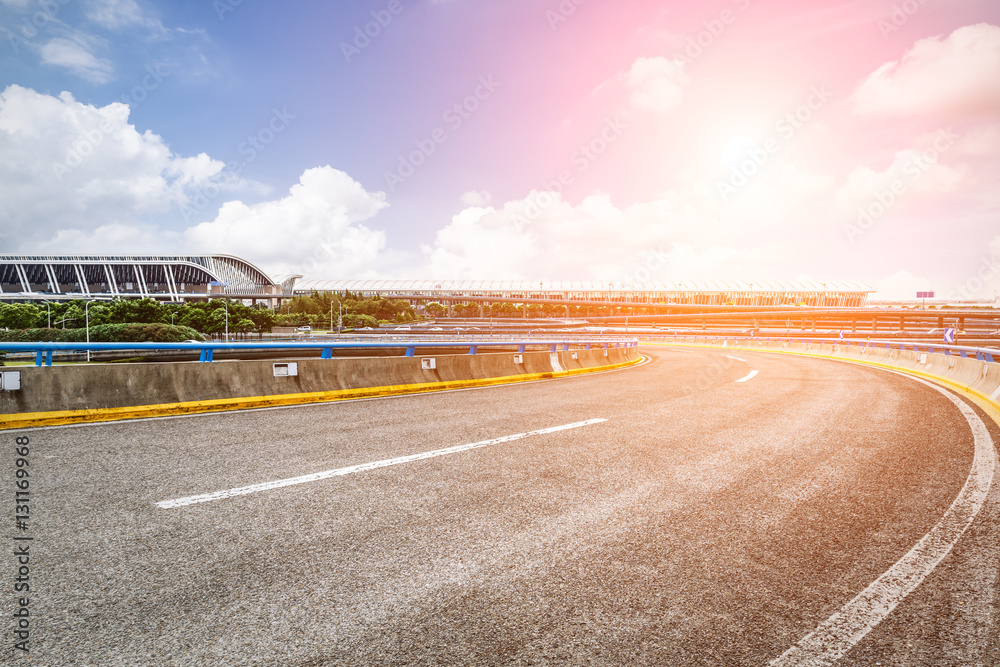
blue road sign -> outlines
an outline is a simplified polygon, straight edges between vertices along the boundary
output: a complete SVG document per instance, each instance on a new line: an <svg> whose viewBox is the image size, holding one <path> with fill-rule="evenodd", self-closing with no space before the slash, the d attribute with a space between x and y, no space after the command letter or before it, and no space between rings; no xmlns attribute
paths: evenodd
<svg viewBox="0 0 1000 667"><path fill-rule="evenodd" d="M944 340L945 344L954 344L956 341L956 329L952 328L946 328L944 332Z"/></svg>

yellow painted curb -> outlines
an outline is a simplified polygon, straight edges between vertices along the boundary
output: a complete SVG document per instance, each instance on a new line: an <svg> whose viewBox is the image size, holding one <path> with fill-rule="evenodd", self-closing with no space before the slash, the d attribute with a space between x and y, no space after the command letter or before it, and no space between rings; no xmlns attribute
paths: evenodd
<svg viewBox="0 0 1000 667"><path fill-rule="evenodd" d="M942 376L891 364L868 360L847 358L829 354L737 346L727 346L674 343L640 343L640 347L644 345L670 347L680 347L772 353L820 358L881 368L909 374L944 385L964 394L978 405L1000 426L1000 404L977 390Z"/></svg>
<svg viewBox="0 0 1000 667"><path fill-rule="evenodd" d="M526 374L493 378L347 389L319 392L199 401L127 407L27 413L0 416L0 430L112 421L272 407L289 406L442 391L509 384L559 378L589 373L619 369L641 363L642 357L631 361L593 368L573 369L564 371Z"/></svg>

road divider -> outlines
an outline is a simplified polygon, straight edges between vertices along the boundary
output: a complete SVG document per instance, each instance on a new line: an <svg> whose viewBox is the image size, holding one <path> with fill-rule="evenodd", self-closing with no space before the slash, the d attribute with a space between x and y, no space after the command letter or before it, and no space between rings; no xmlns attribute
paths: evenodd
<svg viewBox="0 0 1000 667"><path fill-rule="evenodd" d="M472 388L550 379L619 368L639 363L643 360L635 347L508 353L437 355L434 364L423 363L428 357L386 357L283 360L280 364L269 361L226 361L213 363L111 364L21 368L18 391L0 391L0 430L286 406ZM554 370L552 355L557 357L559 370Z"/></svg>
<svg viewBox="0 0 1000 667"><path fill-rule="evenodd" d="M728 351L765 352L821 358L859 363L870 366L901 371L940 383L966 393L996 414L1000 409L1000 364L995 350L899 341L835 340L826 339L808 340L773 339L754 337L728 339L679 337L640 338L641 345L687 348L724 349Z"/></svg>

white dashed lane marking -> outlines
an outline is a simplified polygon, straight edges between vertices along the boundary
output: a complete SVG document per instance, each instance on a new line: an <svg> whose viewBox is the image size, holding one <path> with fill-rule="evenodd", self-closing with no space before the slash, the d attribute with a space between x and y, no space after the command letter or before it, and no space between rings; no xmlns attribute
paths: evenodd
<svg viewBox="0 0 1000 667"><path fill-rule="evenodd" d="M452 454L518 440L533 436L546 434L578 428L607 421L606 419L599 418L500 437L469 444L434 450L426 452L336 469L247 486L228 489L204 494L157 502L157 508L170 509L290 486L322 480L330 478Z"/></svg>

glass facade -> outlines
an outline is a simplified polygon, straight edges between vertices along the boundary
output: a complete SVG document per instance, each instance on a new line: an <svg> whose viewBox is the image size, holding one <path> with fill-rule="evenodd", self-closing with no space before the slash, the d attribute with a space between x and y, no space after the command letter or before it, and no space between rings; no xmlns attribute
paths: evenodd
<svg viewBox="0 0 1000 667"><path fill-rule="evenodd" d="M0 255L0 301L88 298L108 299L149 297L161 300L177 301L211 294L240 296L244 298L263 297L280 294L282 288L256 267L241 258L225 255L197 256L155 256L147 255L125 256L52 256Z"/></svg>

